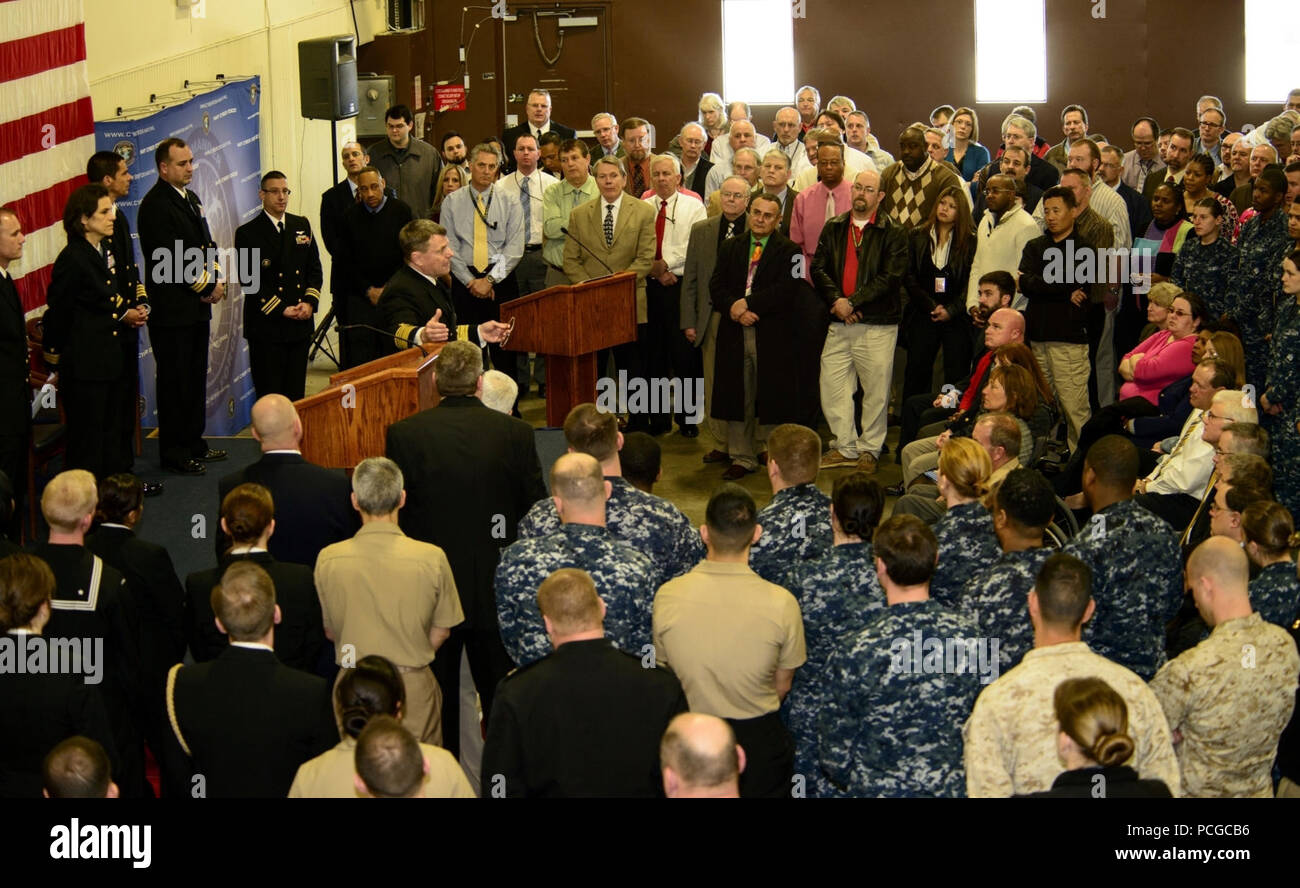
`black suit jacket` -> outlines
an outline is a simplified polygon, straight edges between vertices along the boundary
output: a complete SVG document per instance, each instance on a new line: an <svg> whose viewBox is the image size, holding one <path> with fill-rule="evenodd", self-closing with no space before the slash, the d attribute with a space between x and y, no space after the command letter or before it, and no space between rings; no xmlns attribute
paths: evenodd
<svg viewBox="0 0 1300 888"><path fill-rule="evenodd" d="M493 410L473 396L445 396L439 405L389 426L385 454L396 462L404 474L407 503L400 516L400 525L407 536L440 546L448 556L462 604L466 627L496 627L494 578L501 551L516 539L518 522L535 502L547 496L531 427L524 422Z"/></svg>
<svg viewBox="0 0 1300 888"><path fill-rule="evenodd" d="M477 325L458 325L453 298L449 289L441 282L435 285L408 264L404 264L388 282L378 304L383 323L383 328L392 332L393 338L391 345L393 351L403 350L418 344L416 338L420 329L441 309L440 321L449 328L449 339L464 339L478 344Z"/></svg>
<svg viewBox="0 0 1300 888"><path fill-rule="evenodd" d="M201 775L206 798L286 797L299 765L338 744L338 734L333 715L329 688L325 680L281 664L271 651L230 646L213 661L177 669L173 695L175 723L189 748L187 755L173 731L169 730L164 765L169 791L179 797L192 797L196 786L195 775Z"/></svg>
<svg viewBox="0 0 1300 888"><path fill-rule="evenodd" d="M113 236L110 243L114 273L119 293L123 300L122 310L128 310L148 303L147 292L140 275L129 223L124 212L118 212L115 219ZM138 376L139 342L139 330L123 325L117 336L123 351L124 371L131 380Z"/></svg>
<svg viewBox="0 0 1300 888"><path fill-rule="evenodd" d="M256 276L240 282L244 293L244 334L246 339L278 343L298 342L312 338L314 319L291 319L284 316L284 309L306 301L314 311L318 308L323 275L317 244L307 218L285 213L283 234L279 233L268 215L264 211L236 230L235 247L240 251L255 251L259 259Z"/></svg>
<svg viewBox="0 0 1300 888"><path fill-rule="evenodd" d="M86 548L122 574L135 611L139 619L140 660L142 685L150 695L161 693L161 682L168 668L183 658L185 652L186 606L185 595L166 547L139 538L128 527L102 526L86 537Z"/></svg>
<svg viewBox="0 0 1300 888"><path fill-rule="evenodd" d="M212 660L229 646L229 637L216 628L210 597L226 568L233 562L247 560L258 564L266 570L274 584L277 602L281 610L281 621L275 628L274 648L276 656L284 665L309 672L315 669L320 650L325 641L320 601L316 591L312 569L304 565L280 562L267 552L227 556L219 566L190 574L185 581L190 617L188 633L190 651L196 663Z"/></svg>
<svg viewBox="0 0 1300 888"><path fill-rule="evenodd" d="M357 201L349 181L345 179L326 190L322 195L320 213L320 236L333 260L331 270L330 286L331 294L341 289L340 266L339 261L345 248L345 236L344 217L349 207L355 205Z"/></svg>
<svg viewBox="0 0 1300 888"><path fill-rule="evenodd" d="M126 329L121 319L126 310L116 279L103 254L86 239L78 236L70 239L55 261L47 295L48 309L45 315L43 345L46 363L59 369L61 378L88 381L108 381L118 379L124 371L124 354L120 339Z"/></svg>
<svg viewBox="0 0 1300 888"><path fill-rule="evenodd" d="M198 196L188 189L184 198L170 184L160 180L142 199L137 216L140 243L145 267L145 285L151 308L149 328L181 326L205 322L211 319L211 306L200 299L212 293L219 278L223 280L228 270L216 268L216 261L204 252L202 270L184 254L193 249L205 251L216 248ZM178 244L183 252L177 255Z"/></svg>
<svg viewBox="0 0 1300 888"><path fill-rule="evenodd" d="M19 295L12 279L6 274L0 274L0 435L25 435L30 423L30 409L32 394L28 381L29 366L25 319ZM16 490L25 483L25 479L10 479Z"/></svg>
<svg viewBox="0 0 1300 888"><path fill-rule="evenodd" d="M102 698L92 685L85 684L81 676L52 673L18 674L7 670L0 673L0 698L4 703L0 708L0 798L41 798L42 785L42 765L44 758L54 746L66 738L77 735L89 737L104 746L116 773L118 765L112 733ZM8 638L20 641L22 636L9 635Z"/></svg>
<svg viewBox="0 0 1300 888"><path fill-rule="evenodd" d="M513 152L515 145L515 140L518 136L532 133L532 127L526 118L522 123L504 130L502 141L506 158L503 172L509 172L514 170ZM575 138L577 133L574 129L551 120L549 131L555 133L565 140Z"/></svg>
<svg viewBox="0 0 1300 888"><path fill-rule="evenodd" d="M663 795L658 751L660 739L673 717L689 708L679 680L667 667L645 668L637 656L617 650L606 638L566 643L548 656L509 675L498 685L483 754L483 774L504 775L506 797L653 797Z"/></svg>
<svg viewBox="0 0 1300 888"><path fill-rule="evenodd" d="M268 488L274 500L276 527L268 546L271 555L280 561L313 566L320 550L329 545L352 537L360 525L359 517L351 505L351 486L344 473L312 464L296 453L264 454L258 461L220 480L214 539L218 562L230 545L229 537L219 531L220 503L231 490L242 483L256 483Z"/></svg>

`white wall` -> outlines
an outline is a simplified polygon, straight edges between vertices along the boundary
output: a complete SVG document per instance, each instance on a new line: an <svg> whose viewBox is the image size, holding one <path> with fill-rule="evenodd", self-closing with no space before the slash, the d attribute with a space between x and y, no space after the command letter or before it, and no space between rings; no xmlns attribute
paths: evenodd
<svg viewBox="0 0 1300 888"><path fill-rule="evenodd" d="M114 119L118 106L127 109L147 104L151 94L163 95L180 91L185 81L212 81L218 73L230 78L258 74L262 87L261 144L263 169L280 168L290 176L291 212L307 216L318 233L320 196L334 181L330 153L330 121L304 120L299 114L297 42L306 39L354 32L353 16L347 0L203 0L199 8L178 9L174 0L88 0L85 5L88 74L96 121ZM364 43L384 27L384 0L355 0L355 13ZM354 131L352 120L338 123L340 146ZM329 256L321 245L321 258L329 281Z"/></svg>

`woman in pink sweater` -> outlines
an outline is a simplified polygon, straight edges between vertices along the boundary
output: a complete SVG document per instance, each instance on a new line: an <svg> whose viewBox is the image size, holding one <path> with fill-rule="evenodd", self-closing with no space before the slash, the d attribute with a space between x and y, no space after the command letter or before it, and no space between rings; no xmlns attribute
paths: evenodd
<svg viewBox="0 0 1300 888"><path fill-rule="evenodd" d="M1167 318L1165 330L1159 331L1142 342L1133 350L1125 355L1118 368L1119 375L1126 380L1120 390L1119 398L1141 397L1156 405L1161 390L1170 383L1190 375L1194 368L1191 355L1198 329L1208 320L1204 303L1196 294L1184 292L1175 298Z"/></svg>

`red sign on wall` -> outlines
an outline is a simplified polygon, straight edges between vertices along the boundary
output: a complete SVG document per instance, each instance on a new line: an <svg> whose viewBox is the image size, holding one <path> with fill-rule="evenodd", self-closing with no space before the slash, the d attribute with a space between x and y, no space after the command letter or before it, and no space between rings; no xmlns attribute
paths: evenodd
<svg viewBox="0 0 1300 888"><path fill-rule="evenodd" d="M446 111L466 109L466 91L463 85L440 85L434 87L434 101L435 111L440 113Z"/></svg>

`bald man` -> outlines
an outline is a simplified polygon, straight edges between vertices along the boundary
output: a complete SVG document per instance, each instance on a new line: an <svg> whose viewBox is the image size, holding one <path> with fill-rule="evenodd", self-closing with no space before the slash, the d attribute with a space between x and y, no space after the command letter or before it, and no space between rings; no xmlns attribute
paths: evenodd
<svg viewBox="0 0 1300 888"><path fill-rule="evenodd" d="M508 675L500 684L493 703L482 760L482 797L657 797L661 791L658 756L660 739L673 717L687 710L687 700L678 678L643 650L618 651L604 633L607 609L590 574L574 567L556 570L537 585L534 600L554 652ZM592 457L573 453L566 458L578 466ZM619 606L611 600L608 616Z"/></svg>
<svg viewBox="0 0 1300 888"><path fill-rule="evenodd" d="M682 713L672 720L660 743L660 759L665 795L669 798L739 798L739 776L745 766L745 754L729 724L716 716L698 713Z"/></svg>
<svg viewBox="0 0 1300 888"><path fill-rule="evenodd" d="M276 528L267 548L276 560L314 567L317 555L326 546L352 537L360 526L357 514L351 505L351 488L345 473L311 464L301 455L302 424L291 401L275 393L261 398L251 407L252 435L261 445L262 457L250 465L221 479L216 510L206 516L219 559L231 543L219 527L220 504L231 490L243 483L259 483L271 492L275 507Z"/></svg>
<svg viewBox="0 0 1300 888"><path fill-rule="evenodd" d="M1210 637L1165 665L1149 684L1163 709L1172 733L1181 770L1184 794L1190 797L1272 797L1271 771L1280 735L1293 714L1300 662L1295 643L1286 630L1264 621L1253 609L1248 595L1249 561L1239 544L1224 537L1212 537L1194 550L1186 566L1186 580L1202 618L1212 629Z"/></svg>

